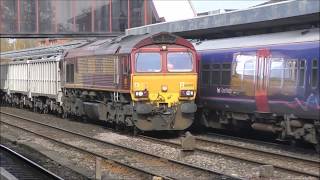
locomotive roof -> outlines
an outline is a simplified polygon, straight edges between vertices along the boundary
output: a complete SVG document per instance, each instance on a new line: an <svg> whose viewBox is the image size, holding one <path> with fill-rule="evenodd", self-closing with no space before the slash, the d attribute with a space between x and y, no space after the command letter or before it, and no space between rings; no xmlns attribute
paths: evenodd
<svg viewBox="0 0 320 180"><path fill-rule="evenodd" d="M302 42L315 41L319 41L319 28L313 28L315 29L310 29L284 32L250 36L221 39L206 40L198 42L192 43L197 51L206 50L228 49L235 48L252 47L259 46L263 46L279 44L285 44Z"/></svg>
<svg viewBox="0 0 320 180"><path fill-rule="evenodd" d="M154 34L132 35L128 35L120 36L116 38L110 38L93 42L82 47L69 50L65 57L68 58L84 56L100 55L113 54L130 54L133 49L153 44L172 43L183 45L188 47L194 49L191 43L186 40L171 33L162 32L160 33Z"/></svg>

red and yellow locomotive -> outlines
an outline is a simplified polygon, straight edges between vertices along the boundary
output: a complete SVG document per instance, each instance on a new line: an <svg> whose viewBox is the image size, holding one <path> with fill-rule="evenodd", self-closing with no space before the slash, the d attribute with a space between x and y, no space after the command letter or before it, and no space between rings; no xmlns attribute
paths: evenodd
<svg viewBox="0 0 320 180"><path fill-rule="evenodd" d="M186 40L177 36L167 33L161 33L153 35L125 36L110 40L102 40L96 41L83 47L74 49L66 53L63 62L61 77L63 93L63 111L64 116L74 115L77 116L86 116L92 119L97 119L109 122L119 127L132 127L143 131L160 130L183 130L189 127L192 123L197 107L194 102L196 94L197 84L197 73L196 52L192 44Z"/></svg>

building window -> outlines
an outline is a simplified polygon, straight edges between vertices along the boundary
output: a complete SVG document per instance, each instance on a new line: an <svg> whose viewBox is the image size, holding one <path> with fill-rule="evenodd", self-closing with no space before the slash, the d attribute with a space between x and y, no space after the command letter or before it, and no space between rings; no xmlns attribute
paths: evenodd
<svg viewBox="0 0 320 180"><path fill-rule="evenodd" d="M317 87L318 81L318 62L315 58L313 61L312 59L312 70L311 74L312 72L311 77L311 85L313 88Z"/></svg>
<svg viewBox="0 0 320 180"><path fill-rule="evenodd" d="M122 31L123 32L127 27L128 29L128 1L126 0L112 0L112 31L114 32L118 32Z"/></svg>
<svg viewBox="0 0 320 180"><path fill-rule="evenodd" d="M94 27L95 32L108 32L110 29L110 21L109 23L110 15L110 2L105 0L96 0L95 7L94 24L95 29Z"/></svg>
<svg viewBox="0 0 320 180"><path fill-rule="evenodd" d="M21 32L26 33L36 33L37 28L37 24L36 23L38 22L37 17L38 12L37 11L37 6L38 1L29 1L23 0L25 1L20 1L20 22Z"/></svg>
<svg viewBox="0 0 320 180"><path fill-rule="evenodd" d="M31 34L44 33L40 35L60 33L59 34L85 33L110 32L122 32L127 28L135 27L160 21L158 15L154 6L153 1L149 0L0 0L0 27L0 34L4 33L13 35L18 34Z"/></svg>
<svg viewBox="0 0 320 180"><path fill-rule="evenodd" d="M0 13L1 11L0 22L1 25L0 30L0 34L3 33L7 33L18 32L18 27L16 21L17 23L18 17L18 3L17 1L9 0L0 0ZM1 50L3 50L2 48Z"/></svg>
<svg viewBox="0 0 320 180"><path fill-rule="evenodd" d="M39 31L41 32L45 32L50 33L55 32L53 27L54 25L53 20L55 15L54 12L53 3L55 3L51 0L40 0L38 1L39 5L39 25Z"/></svg>

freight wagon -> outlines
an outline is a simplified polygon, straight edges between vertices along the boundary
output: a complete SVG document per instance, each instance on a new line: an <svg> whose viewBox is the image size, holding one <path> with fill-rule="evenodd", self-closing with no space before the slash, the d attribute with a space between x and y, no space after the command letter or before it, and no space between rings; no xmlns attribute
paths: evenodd
<svg viewBox="0 0 320 180"><path fill-rule="evenodd" d="M48 112L49 108L52 110L54 105L58 105L61 101L62 94L60 82L60 72L59 63L61 59L61 56L55 56L57 57L44 58L46 59L33 60L13 61L1 64L1 88L4 93L6 93L6 96L4 96L8 102L21 107L26 106L30 108L36 108L40 111Z"/></svg>
<svg viewBox="0 0 320 180"><path fill-rule="evenodd" d="M1 77L0 76L1 82L0 86L2 102L8 103L14 106L31 108L35 111L39 111L45 113L49 111L54 111L62 113L61 103L62 101L62 94L60 76L60 67L63 54L66 50L78 47L88 42L86 41L73 41L63 45L59 45L48 47L44 47L20 50L21 51L14 51L1 53L0 69Z"/></svg>

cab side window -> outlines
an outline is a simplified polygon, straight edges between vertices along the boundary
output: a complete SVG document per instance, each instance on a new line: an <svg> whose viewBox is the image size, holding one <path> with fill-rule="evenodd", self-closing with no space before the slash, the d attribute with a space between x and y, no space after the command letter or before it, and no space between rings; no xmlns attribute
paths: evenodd
<svg viewBox="0 0 320 180"><path fill-rule="evenodd" d="M69 83L73 83L74 81L74 64L67 64L66 67L66 82Z"/></svg>

